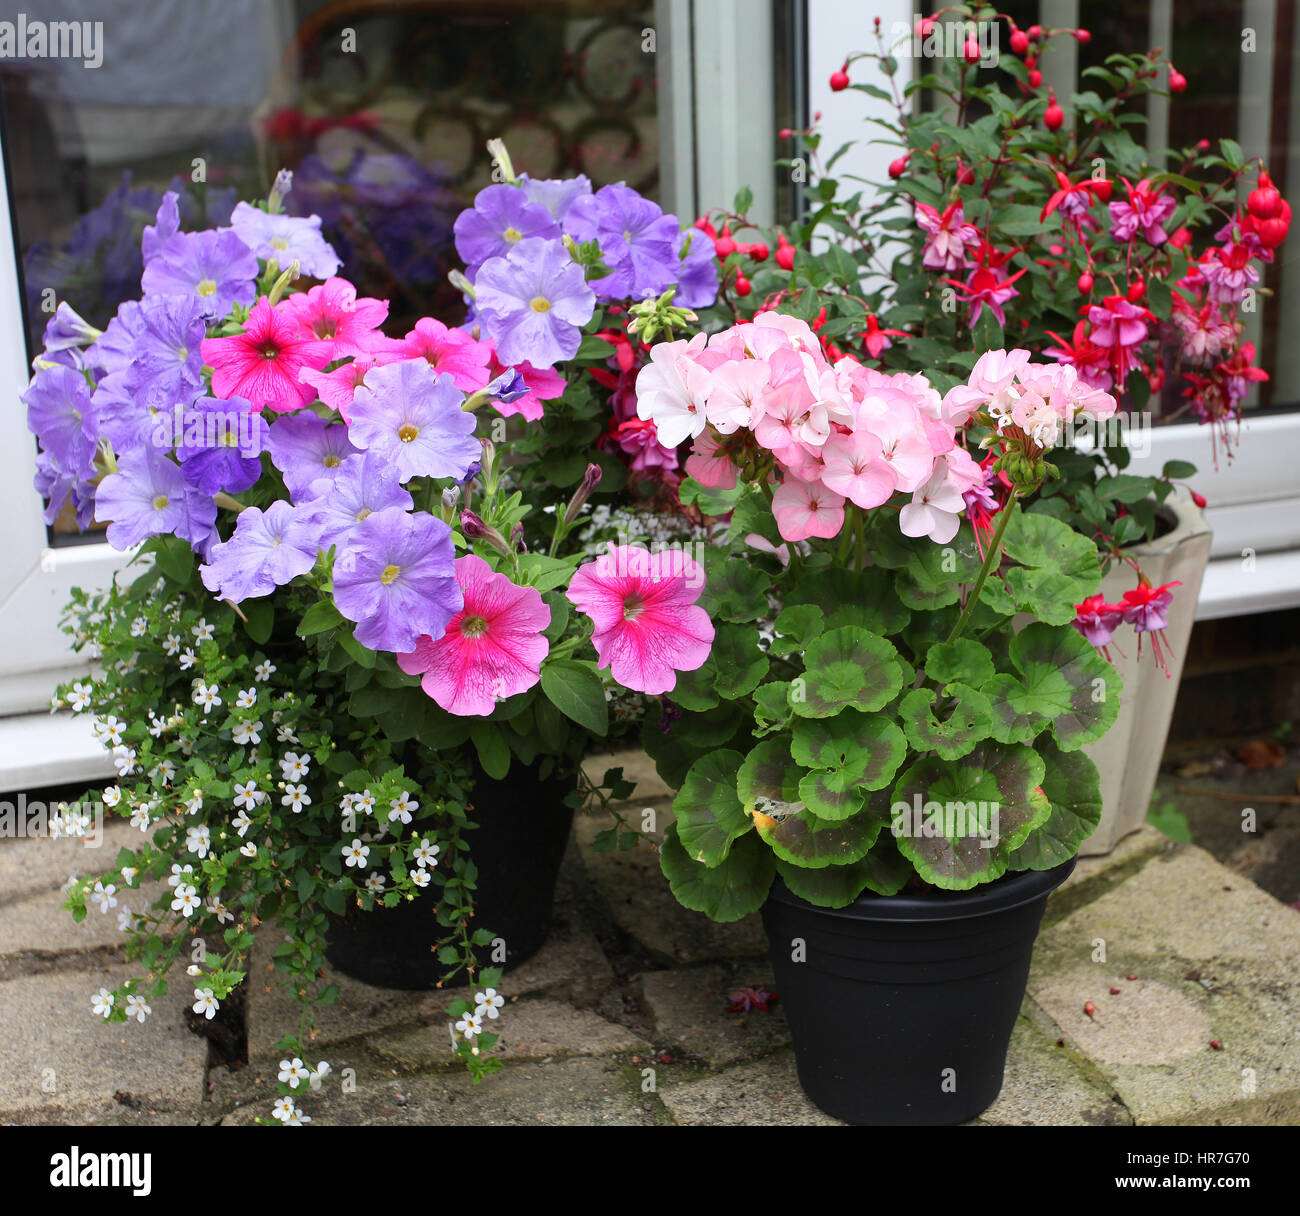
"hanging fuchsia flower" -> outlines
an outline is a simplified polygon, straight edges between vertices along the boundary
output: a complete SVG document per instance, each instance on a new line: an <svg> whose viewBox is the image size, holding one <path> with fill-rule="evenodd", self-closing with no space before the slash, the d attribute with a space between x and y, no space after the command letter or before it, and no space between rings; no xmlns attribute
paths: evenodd
<svg viewBox="0 0 1300 1216"><path fill-rule="evenodd" d="M1120 242L1132 241L1140 232L1150 245L1158 247L1170 239L1163 226L1173 214L1178 204L1172 195L1163 193L1163 186L1152 189L1149 181L1143 179L1134 187L1124 178L1128 194L1128 202L1117 200L1109 203L1113 237Z"/></svg>
<svg viewBox="0 0 1300 1216"><path fill-rule="evenodd" d="M981 242L978 258L979 263L964 282L951 279L944 280L964 296L970 305L968 324L972 328L987 305L1002 327L1006 325L1004 305L1019 294L1013 284L1028 271L1027 266L1009 275L1003 267L1018 250L1000 253Z"/></svg>
<svg viewBox="0 0 1300 1216"><path fill-rule="evenodd" d="M574 572L566 597L594 623L593 641L601 667L609 667L615 680L626 688L650 694L669 693L675 688L677 672L697 670L709 658L715 630L705 611L694 603L705 583L702 567L678 549L651 553L640 546L610 546L608 552Z"/></svg>
<svg viewBox="0 0 1300 1216"><path fill-rule="evenodd" d="M311 402L316 396L315 388L299 379L303 368L322 369L331 358L331 343L302 337L298 328L283 308L273 308L266 297L261 297L250 313L242 333L227 337L203 339L200 348L203 361L213 368L213 396L226 399L238 396L249 400L256 411L268 407L277 412L294 411Z"/></svg>
<svg viewBox="0 0 1300 1216"><path fill-rule="evenodd" d="M1234 326L1223 317L1218 305L1208 302L1196 309L1177 293L1173 293L1174 310L1170 319L1178 339L1180 357L1191 362L1200 365L1217 360L1234 340L1236 333Z"/></svg>
<svg viewBox="0 0 1300 1216"><path fill-rule="evenodd" d="M1124 606L1107 604L1104 596L1099 593L1085 599L1076 606L1076 618L1070 622L1089 643L1106 654L1106 649L1111 643L1114 630L1122 623L1124 616Z"/></svg>
<svg viewBox="0 0 1300 1216"><path fill-rule="evenodd" d="M1215 370L1221 376L1225 391L1230 403L1234 406L1245 398L1250 390L1250 384L1269 380L1269 374L1262 369L1251 365L1255 355L1255 347L1252 342L1245 343L1227 359L1220 362Z"/></svg>
<svg viewBox="0 0 1300 1216"><path fill-rule="evenodd" d="M879 359L884 351L892 347L892 338L910 336L904 331L889 328L885 329L880 328L878 319L875 314L868 314L866 319L867 327L862 336L862 341L871 358Z"/></svg>
<svg viewBox="0 0 1300 1216"><path fill-rule="evenodd" d="M961 203L950 203L941 214L934 208L923 203L915 203L916 222L927 234L924 244L923 263L927 268L951 272L964 269L967 265L966 248L978 245L980 239L978 230L974 225L966 223Z"/></svg>
<svg viewBox="0 0 1300 1216"><path fill-rule="evenodd" d="M388 316L388 301L371 298L358 298L355 286L341 278L331 277L323 284L285 298L282 308L299 338L327 342L330 346L328 363L351 356L367 356L384 337L377 330Z"/></svg>
<svg viewBox="0 0 1300 1216"><path fill-rule="evenodd" d="M412 653L398 655L398 665L409 674L420 674L423 690L443 709L458 716L487 716L499 702L533 687L540 680L540 664L550 649L543 632L551 623L551 611L534 588L517 586L504 575L493 572L486 561L474 554L466 554L455 561L455 574L464 597L464 608L451 620L441 638L421 637Z"/></svg>
<svg viewBox="0 0 1300 1216"><path fill-rule="evenodd" d="M1114 295L1105 298L1103 306L1092 305L1089 309L1087 318L1093 328L1090 337L1094 345L1108 349L1116 385L1123 386L1131 369L1137 362L1132 350L1145 341L1148 335L1148 323L1155 320L1147 309L1128 301L1124 296Z"/></svg>
<svg viewBox="0 0 1300 1216"><path fill-rule="evenodd" d="M1226 245L1209 251L1199 264L1200 273L1205 280L1208 300L1217 304L1237 305L1244 299L1247 293L1260 279L1260 271L1250 264L1253 255L1251 249L1244 244L1229 241Z"/></svg>
<svg viewBox="0 0 1300 1216"><path fill-rule="evenodd" d="M1043 355L1073 367L1081 380L1093 388L1103 391L1111 391L1115 382L1111 369L1110 350L1093 342L1086 333L1087 323L1082 320L1077 323L1072 335L1072 341L1068 341L1054 331L1046 331L1057 341L1057 346L1044 348Z"/></svg>
<svg viewBox="0 0 1300 1216"><path fill-rule="evenodd" d="M1160 587L1154 587L1144 582L1124 593L1121 604L1117 606L1123 610L1123 620L1132 625L1139 638L1139 655L1141 648L1141 634L1149 634L1155 661L1168 677L1170 673L1167 661L1170 654L1167 641L1162 646L1161 634L1167 627L1166 613L1172 602L1171 588L1182 584L1176 581Z"/></svg>

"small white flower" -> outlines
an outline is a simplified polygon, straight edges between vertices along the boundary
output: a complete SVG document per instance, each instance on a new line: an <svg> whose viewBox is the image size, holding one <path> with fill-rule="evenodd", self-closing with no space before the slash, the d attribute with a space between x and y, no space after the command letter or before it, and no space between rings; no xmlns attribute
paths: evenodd
<svg viewBox="0 0 1300 1216"><path fill-rule="evenodd" d="M72 873L62 885L60 889L62 893L66 893L72 889L78 882L78 874Z"/></svg>
<svg viewBox="0 0 1300 1216"><path fill-rule="evenodd" d="M112 715L107 718L95 721L94 732L102 741L106 741L109 746L117 746L122 744L122 731L125 725Z"/></svg>
<svg viewBox="0 0 1300 1216"><path fill-rule="evenodd" d="M149 725L147 729L149 734L155 738L160 738L167 728L167 724L166 720L157 716L151 708L148 712Z"/></svg>
<svg viewBox="0 0 1300 1216"><path fill-rule="evenodd" d="M168 878L168 885L174 888L184 885L187 876L192 876L193 872L193 865L188 863L183 866L179 863L174 863L171 868L171 872Z"/></svg>
<svg viewBox="0 0 1300 1216"><path fill-rule="evenodd" d="M176 895L171 904L172 910L181 912L184 917L188 919L201 907L201 902L198 897L195 887L188 885L181 885L176 888Z"/></svg>
<svg viewBox="0 0 1300 1216"><path fill-rule="evenodd" d="M283 1096L277 1100L273 1107L272 1114L275 1119L284 1122L298 1114L297 1110L291 1097Z"/></svg>
<svg viewBox="0 0 1300 1216"><path fill-rule="evenodd" d="M256 856L257 852L257 847L255 843L251 842L246 842L239 850L242 855L250 858Z"/></svg>
<svg viewBox="0 0 1300 1216"><path fill-rule="evenodd" d="M476 1007L476 1013L491 1019L496 1019L500 1016L499 1011L504 1005L504 998L493 988L489 987L485 990L477 993L475 997Z"/></svg>
<svg viewBox="0 0 1300 1216"><path fill-rule="evenodd" d="M118 746L113 748L112 755L113 763L120 777L124 778L131 774L135 766L136 753L135 749L125 746Z"/></svg>
<svg viewBox="0 0 1300 1216"><path fill-rule="evenodd" d="M225 924L234 921L234 916L224 904L217 897L212 897L209 901L208 908L210 912L216 916L219 924Z"/></svg>
<svg viewBox="0 0 1300 1216"><path fill-rule="evenodd" d="M290 807L295 814L300 813L305 806L311 805L311 799L307 794L305 784L288 784L285 788L286 792L281 799L281 805Z"/></svg>
<svg viewBox="0 0 1300 1216"><path fill-rule="evenodd" d="M332 1073L332 1069L328 1062L324 1061L319 1061L314 1071L309 1074L309 1081L310 1087L314 1090L319 1090L323 1079Z"/></svg>
<svg viewBox="0 0 1300 1216"><path fill-rule="evenodd" d="M204 618L200 618L198 624L191 628L191 632L199 643L210 640L214 637L214 627L208 624Z"/></svg>
<svg viewBox="0 0 1300 1216"><path fill-rule="evenodd" d="M466 1038L472 1038L482 1033L482 1019L480 1013L466 1013L455 1025L456 1030L460 1031Z"/></svg>
<svg viewBox="0 0 1300 1216"><path fill-rule="evenodd" d="M298 743L298 739L290 723L280 724L277 730L277 741L281 742Z"/></svg>
<svg viewBox="0 0 1300 1216"><path fill-rule="evenodd" d="M255 809L258 805L267 800L269 796L266 792L258 790L255 780L251 779L245 784L236 783L234 787L235 792L234 805L249 810Z"/></svg>
<svg viewBox="0 0 1300 1216"><path fill-rule="evenodd" d="M115 807L120 803L122 796L122 792L119 786L114 784L107 787L101 792L101 798L105 805L111 808Z"/></svg>
<svg viewBox="0 0 1300 1216"><path fill-rule="evenodd" d="M137 616L132 621L130 625L130 635L133 637L140 637L144 635L147 630L147 622L145 618L141 616Z"/></svg>
<svg viewBox="0 0 1300 1216"><path fill-rule="evenodd" d="M258 720L252 722L242 721L236 724L232 731L233 742L242 746L250 744L256 744L261 742L261 731L263 727L262 721Z"/></svg>
<svg viewBox="0 0 1300 1216"><path fill-rule="evenodd" d="M82 682L75 682L68 696L68 704L74 713L79 713L89 708L93 686Z"/></svg>
<svg viewBox="0 0 1300 1216"><path fill-rule="evenodd" d="M354 838L350 845L344 846L342 850L346 867L352 867L365 868L370 850L368 846L363 844L360 838Z"/></svg>
<svg viewBox="0 0 1300 1216"><path fill-rule="evenodd" d="M125 1009L128 1018L134 1017L140 1023L144 1023L147 1017L152 1013L152 1009L143 997L133 994L126 996Z"/></svg>
<svg viewBox="0 0 1300 1216"><path fill-rule="evenodd" d="M257 704L258 694L256 688L250 687L250 688L239 691L236 700L236 708L249 708L253 707Z"/></svg>
<svg viewBox="0 0 1300 1216"><path fill-rule="evenodd" d="M277 670L276 666L266 659L255 667L255 678L259 681L265 682L269 680L271 675Z"/></svg>
<svg viewBox="0 0 1300 1216"><path fill-rule="evenodd" d="M174 764L171 760L164 759L149 772L150 779L161 774L164 785L170 785L175 775L176 769Z"/></svg>
<svg viewBox="0 0 1300 1216"><path fill-rule="evenodd" d="M202 790L194 790L185 804L187 813L191 815L196 814L203 808L204 802L204 796Z"/></svg>
<svg viewBox="0 0 1300 1216"><path fill-rule="evenodd" d="M129 887L134 885L137 869L134 867L123 867L121 870L122 881Z"/></svg>
<svg viewBox="0 0 1300 1216"><path fill-rule="evenodd" d="M120 932L130 932L133 926L134 915L128 905L123 905L118 914L117 923L117 927Z"/></svg>
<svg viewBox="0 0 1300 1216"><path fill-rule="evenodd" d="M236 829L239 836L243 839L252 823L245 810L241 809L236 815L232 821L233 825Z"/></svg>
<svg viewBox="0 0 1300 1216"><path fill-rule="evenodd" d="M199 977L202 973L202 969L196 964L191 964L185 970L188 977L195 978Z"/></svg>
<svg viewBox="0 0 1300 1216"><path fill-rule="evenodd" d="M194 990L195 1002L192 1008L193 1012L204 1015L207 1020L212 1020L215 1016L220 1007L220 1003L214 996L212 987L200 989L196 987Z"/></svg>
<svg viewBox="0 0 1300 1216"><path fill-rule="evenodd" d="M132 827L136 827L142 832L146 832L152 823L151 811L153 803L143 802L136 806L133 810L130 822Z"/></svg>
<svg viewBox="0 0 1300 1216"><path fill-rule="evenodd" d="M110 908L117 906L117 900L115 896L116 886L111 883L105 884L101 881L97 881L91 893L91 898L99 903L101 913L107 914Z"/></svg>
<svg viewBox="0 0 1300 1216"><path fill-rule="evenodd" d="M367 877L365 881L365 885L368 890L378 893L384 891L387 879L386 875L379 872L372 872Z"/></svg>
<svg viewBox="0 0 1300 1216"><path fill-rule="evenodd" d="M300 755L295 752L287 752L279 762L284 780L291 781L307 775L310 765L311 759L309 755Z"/></svg>
<svg viewBox="0 0 1300 1216"><path fill-rule="evenodd" d="M115 995L105 988L101 987L100 991L92 996L92 1013L107 1019L110 1015L114 1007Z"/></svg>
<svg viewBox="0 0 1300 1216"><path fill-rule="evenodd" d="M428 867L432 868L437 866L437 856L440 851L440 846L435 844L431 845L427 838L422 838L419 847L413 852L413 859L421 869Z"/></svg>
<svg viewBox="0 0 1300 1216"><path fill-rule="evenodd" d="M398 798L390 801L389 821L399 820L404 824L409 824L412 820L413 812L419 809L419 802L410 798L409 791L404 790Z"/></svg>
<svg viewBox="0 0 1300 1216"><path fill-rule="evenodd" d="M181 638L176 633L169 633L164 640L163 647L165 654L169 657L174 656L180 648L181 642Z"/></svg>
<svg viewBox="0 0 1300 1216"><path fill-rule="evenodd" d="M188 670L197 662L197 656L191 647L186 647L177 660L181 670Z"/></svg>
<svg viewBox="0 0 1300 1216"><path fill-rule="evenodd" d="M207 685L201 680L196 683L193 696L195 703L203 708L205 716L214 708L223 704L218 687L215 683L211 685Z"/></svg>
<svg viewBox="0 0 1300 1216"><path fill-rule="evenodd" d="M414 869L409 871L409 875L413 883L418 887L423 888L429 886L430 878L428 871L424 869Z"/></svg>
<svg viewBox="0 0 1300 1216"><path fill-rule="evenodd" d="M210 829L205 825L199 825L187 829L186 842L186 849L193 852L200 858L205 858L209 852L211 840Z"/></svg>
<svg viewBox="0 0 1300 1216"><path fill-rule="evenodd" d="M353 796L354 800L354 808L359 814L366 815L372 814L375 811L376 801L368 788L359 794Z"/></svg>
<svg viewBox="0 0 1300 1216"><path fill-rule="evenodd" d="M312 1121L310 1116L303 1113L295 1107L291 1109L283 1121L284 1127L290 1127L301 1126Z"/></svg>
<svg viewBox="0 0 1300 1216"><path fill-rule="evenodd" d="M308 1080L310 1073L300 1058L295 1057L291 1060L287 1059L281 1059L278 1077L279 1081L287 1084L292 1088L296 1088L301 1084Z"/></svg>

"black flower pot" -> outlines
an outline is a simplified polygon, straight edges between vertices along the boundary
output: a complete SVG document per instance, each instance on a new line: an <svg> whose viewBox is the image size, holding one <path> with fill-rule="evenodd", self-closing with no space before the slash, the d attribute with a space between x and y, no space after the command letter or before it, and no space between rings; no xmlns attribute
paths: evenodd
<svg viewBox="0 0 1300 1216"><path fill-rule="evenodd" d="M1025 991L1033 946L1048 895L1071 874L1074 859L1048 871L1016 873L989 885L962 892L933 891L885 897L867 893L843 909L820 908L794 896L778 878L763 909L777 986L791 1026L799 1078L806 1095L827 1114L859 1125L952 1125L973 1118L992 1104L1001 1088L1009 1041Z"/></svg>
<svg viewBox="0 0 1300 1216"><path fill-rule="evenodd" d="M490 929L503 945L507 970L532 957L545 943L550 931L556 882L572 824L573 809L563 801L575 788L573 773L539 780L536 767L515 764L505 780L495 781L479 772L470 799L470 820L479 826L463 835L477 871L473 927ZM375 986L411 990L433 989L447 969L430 948L447 933L435 918L436 888L392 908L379 906L367 912L351 905L345 915L331 920L326 951L327 961L342 973ZM499 952L492 944L474 949L480 966L502 965ZM446 987L455 987L468 982L463 970Z"/></svg>

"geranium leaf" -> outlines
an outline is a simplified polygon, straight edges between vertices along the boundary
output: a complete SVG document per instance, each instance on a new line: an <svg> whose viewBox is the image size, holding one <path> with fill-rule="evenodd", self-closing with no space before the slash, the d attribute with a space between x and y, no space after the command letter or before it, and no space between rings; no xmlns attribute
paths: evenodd
<svg viewBox="0 0 1300 1216"><path fill-rule="evenodd" d="M1004 533L1004 547L1008 555L1019 564L1006 572L1006 584L1019 607L1052 624L1064 624L1075 618L1074 605L1096 591L1101 577L1100 565L1095 544L1060 520L1039 512L1026 513L1013 506L1014 513Z"/></svg>
<svg viewBox="0 0 1300 1216"><path fill-rule="evenodd" d="M803 772L791 758L791 742L789 734L782 734L761 741L749 751L740 767L736 780L736 792L746 814L760 813L768 815L779 812L781 807L799 802L798 786Z"/></svg>
<svg viewBox="0 0 1300 1216"><path fill-rule="evenodd" d="M718 667L712 652L702 666L692 671L678 672L675 685L669 697L674 704L688 711L701 712L712 708L718 704L719 698L714 682L718 674Z"/></svg>
<svg viewBox="0 0 1300 1216"><path fill-rule="evenodd" d="M925 670L927 675L939 684L946 684L955 680L976 688L994 675L995 667L992 655L986 647L969 638L960 638L953 642L941 642L931 647L925 658Z"/></svg>
<svg viewBox="0 0 1300 1216"><path fill-rule="evenodd" d="M801 681L794 681L790 694L791 707L797 716L809 718L831 717L847 707L874 713L895 697L912 671L889 641L863 629L848 626L830 631L814 642L805 653L806 669Z"/></svg>
<svg viewBox="0 0 1300 1216"><path fill-rule="evenodd" d="M820 632L851 625L884 635L897 634L906 626L910 614L895 592L895 579L881 570L870 569L861 571L832 568L821 572L816 578L793 594L790 604L815 606L821 613Z"/></svg>
<svg viewBox="0 0 1300 1216"><path fill-rule="evenodd" d="M825 613L820 607L809 603L787 605L774 621L775 638L769 648L770 653L782 656L801 652L824 631Z"/></svg>
<svg viewBox="0 0 1300 1216"><path fill-rule="evenodd" d="M734 750L717 750L700 757L691 767L682 786L672 803L680 843L691 858L711 868L718 865L727 855L735 839L749 830L752 825L737 794L737 775L744 757Z"/></svg>
<svg viewBox="0 0 1300 1216"><path fill-rule="evenodd" d="M912 690L900 702L898 711L908 740L917 751L936 751L944 760L955 760L970 751L976 743L992 734L994 726L989 699L982 692L964 683L955 682L942 688L936 714L936 695L933 689L921 688Z"/></svg>
<svg viewBox="0 0 1300 1216"><path fill-rule="evenodd" d="M710 658L715 670L714 686L718 694L729 701L747 695L756 688L767 673L769 666L768 656L759 650L756 635L752 626L724 625L717 630Z"/></svg>
<svg viewBox="0 0 1300 1216"><path fill-rule="evenodd" d="M755 735L760 736L785 727L793 716L789 703L790 681L773 681L759 687L754 693L755 707Z"/></svg>
<svg viewBox="0 0 1300 1216"><path fill-rule="evenodd" d="M795 723L791 747L792 757L801 765L823 775L827 789L844 793L857 786L867 790L879 789L890 783L906 755L906 739L897 725L886 717L845 710L831 719L802 719ZM810 804L819 816L842 819L858 807L839 813ZM801 792L807 782L806 777L801 784Z"/></svg>
<svg viewBox="0 0 1300 1216"><path fill-rule="evenodd" d="M1052 868L1074 857L1083 841L1095 831L1101 817L1102 803L1098 770L1090 758L1081 751L1065 752L1045 738L1034 748L1044 760L1046 770L1042 787L1051 805L1051 815L1041 826L1035 829L1011 856L1009 868L1017 870L1043 870Z"/></svg>
<svg viewBox="0 0 1300 1216"><path fill-rule="evenodd" d="M708 566L706 586L699 602L712 619L744 623L756 620L766 614L768 606L766 593L770 578L763 570L740 559L719 560L711 557L705 559Z"/></svg>
<svg viewBox="0 0 1300 1216"><path fill-rule="evenodd" d="M754 835L739 838L726 858L716 867L710 868L692 860L677 838L677 824L669 824L660 851L660 865L674 895L683 906L703 913L714 921L725 922L735 921L759 909L767 897L775 871L775 861L770 850Z"/></svg>
<svg viewBox="0 0 1300 1216"><path fill-rule="evenodd" d="M869 886L869 853L868 858L852 864L809 869L777 859L776 872L793 894L820 907L841 908L854 902Z"/></svg>

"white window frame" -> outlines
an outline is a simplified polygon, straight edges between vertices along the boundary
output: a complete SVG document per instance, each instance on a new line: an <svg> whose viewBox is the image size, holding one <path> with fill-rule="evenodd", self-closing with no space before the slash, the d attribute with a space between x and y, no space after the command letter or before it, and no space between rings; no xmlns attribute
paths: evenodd
<svg viewBox="0 0 1300 1216"><path fill-rule="evenodd" d="M1211 559L1198 600L1198 621L1297 606L1300 597L1300 411L1254 416L1248 410L1237 440L1235 457L1214 470L1208 429L1195 423L1176 424L1152 430L1150 454L1133 460L1129 472L1158 475L1167 460L1188 460L1200 470L1191 483L1210 503L1204 515L1214 532ZM846 141L876 139L885 132L864 125L867 117L894 118L891 105L856 92L832 93L828 80L850 51L873 48L872 17L879 15L886 34L895 22L909 24L916 19L911 0L884 0L866 7L857 0L808 0L808 111L822 111L823 148L833 151ZM1242 72L1242 118L1238 138L1247 156L1262 155L1268 146L1270 111L1256 103L1272 91L1257 69L1262 60L1272 64L1274 0L1245 0L1243 20L1257 30L1260 49L1250 61L1254 71ZM897 150L882 144L860 143L836 164L836 176L880 181ZM1064 97L1074 92L1075 46L1068 38L1043 63L1044 73ZM1079 26L1079 0L1041 0L1041 20L1054 26ZM1151 0L1153 45L1168 45L1167 32L1175 18L1178 0ZM1288 239L1287 257L1300 269L1300 224L1295 224ZM899 84L911 78L911 61L899 55ZM1300 121L1300 89L1291 100L1296 121ZM1300 55L1300 24L1296 25L1297 51Z"/></svg>

